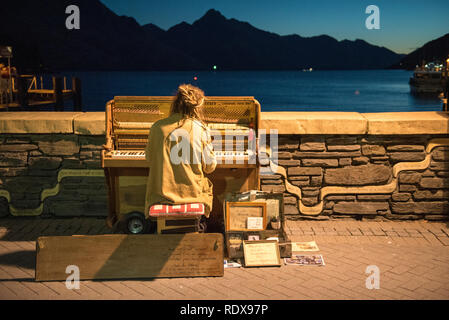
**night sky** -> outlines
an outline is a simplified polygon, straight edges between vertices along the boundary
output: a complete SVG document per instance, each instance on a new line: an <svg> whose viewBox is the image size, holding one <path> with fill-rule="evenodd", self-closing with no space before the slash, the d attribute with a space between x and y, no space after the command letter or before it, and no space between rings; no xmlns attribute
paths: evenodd
<svg viewBox="0 0 449 320"><path fill-rule="evenodd" d="M208 10L213 8L219 11L226 17L248 22L257 28L282 35L297 34L307 37L325 34L329 35L339 40L347 39L351 40L362 39L373 44L386 47L398 53L409 53L429 41L440 37L449 32L449 0L348 0L344 1L330 0L225 0L193 0L189 1L171 0L156 1L140 0L101 0L106 6L119 15L133 16L141 25L152 23L165 30L183 21L191 23L198 19ZM377 5L380 10L380 30L368 30L365 26L365 21L368 16L365 12L367 5Z"/></svg>

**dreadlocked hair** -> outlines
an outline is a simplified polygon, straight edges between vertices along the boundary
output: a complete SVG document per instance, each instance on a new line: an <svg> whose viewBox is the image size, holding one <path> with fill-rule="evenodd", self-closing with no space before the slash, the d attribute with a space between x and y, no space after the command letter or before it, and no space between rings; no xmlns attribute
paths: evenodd
<svg viewBox="0 0 449 320"><path fill-rule="evenodd" d="M183 84L178 87L176 95L173 102L171 106L170 114L179 113L183 115L183 118L188 118L186 117L194 118L202 122L203 118L202 111L202 106L204 102L204 92L199 88L189 84Z"/></svg>

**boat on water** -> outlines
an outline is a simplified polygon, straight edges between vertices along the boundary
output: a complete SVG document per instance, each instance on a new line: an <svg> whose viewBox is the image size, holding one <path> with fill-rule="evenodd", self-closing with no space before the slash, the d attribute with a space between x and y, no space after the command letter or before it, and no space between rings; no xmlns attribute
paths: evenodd
<svg viewBox="0 0 449 320"><path fill-rule="evenodd" d="M442 64L434 62L430 62L422 66L418 66L414 71L413 77L411 77L409 81L410 89L412 94L421 95L427 94L430 95L440 95L443 91L443 89L447 80L447 75L445 75L445 66Z"/></svg>

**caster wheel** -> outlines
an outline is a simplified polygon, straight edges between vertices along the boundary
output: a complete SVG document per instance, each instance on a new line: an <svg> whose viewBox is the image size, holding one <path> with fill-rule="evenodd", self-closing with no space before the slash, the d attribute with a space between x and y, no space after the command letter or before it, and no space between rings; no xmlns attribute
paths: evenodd
<svg viewBox="0 0 449 320"><path fill-rule="evenodd" d="M148 222L143 214L137 212L133 212L133 213L128 214L123 222L123 228L126 234L142 234L147 233L147 232L149 228Z"/></svg>

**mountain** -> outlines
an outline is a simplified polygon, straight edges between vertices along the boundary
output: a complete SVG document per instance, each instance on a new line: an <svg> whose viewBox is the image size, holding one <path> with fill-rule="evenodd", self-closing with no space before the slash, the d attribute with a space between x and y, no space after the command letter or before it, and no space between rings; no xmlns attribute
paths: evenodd
<svg viewBox="0 0 449 320"><path fill-rule="evenodd" d="M181 22L166 31L153 24L139 25L134 18L117 15L97 0L49 0L45 1L23 0L15 0L2 3L2 11L11 13L0 18L0 44L8 44L14 46L15 64L25 69L41 65L58 70L210 70L211 66L216 65L222 70L294 70L311 67L315 69L369 69L384 68L397 63L402 56L382 47L374 46L362 40L351 41L347 40L340 41L325 35L307 38L296 35L283 36L258 29L246 22L226 18L218 11L211 9L202 17L193 23ZM75 4L80 8L80 30L66 30L65 25L65 7Z"/></svg>
<svg viewBox="0 0 449 320"><path fill-rule="evenodd" d="M409 54L402 59L397 64L393 65L393 68L404 68L409 70L414 69L417 65L421 65L424 61L427 62L437 61L444 62L449 56L449 33L439 38L426 43L425 45Z"/></svg>

